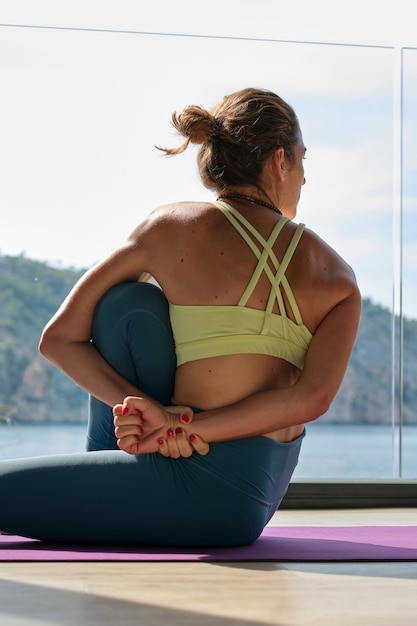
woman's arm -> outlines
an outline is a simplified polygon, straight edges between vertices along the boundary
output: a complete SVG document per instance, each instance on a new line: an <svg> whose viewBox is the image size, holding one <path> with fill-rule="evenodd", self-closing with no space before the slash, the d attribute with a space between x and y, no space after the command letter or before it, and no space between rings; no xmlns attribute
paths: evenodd
<svg viewBox="0 0 417 626"><path fill-rule="evenodd" d="M124 281L137 281L146 269L146 246L138 244L138 239L135 235L126 244L90 270L79 280L54 316L47 325L42 334L39 347L41 353L79 385L94 396L111 406L119 402L128 395L141 395L140 390L119 375L102 357L91 342L93 316L96 305L105 292L113 286Z"/></svg>
<svg viewBox="0 0 417 626"><path fill-rule="evenodd" d="M190 428L204 440L210 442L254 436L301 424L315 420L328 410L343 380L356 337L360 317L361 303L359 291L355 289L351 294L328 313L315 332L309 348L302 373L295 384L286 388L258 393L240 402L226 408L209 411L196 415Z"/></svg>
<svg viewBox="0 0 417 626"><path fill-rule="evenodd" d="M194 433L201 440L209 443L262 435L281 429L313 421L327 411L341 384L347 367L358 329L361 306L360 295L356 285L350 295L334 307L321 322L315 333L310 345L303 370L297 382L290 387L257 393L233 405L196 414L190 424L163 410L147 399L137 398L127 398L123 404L114 408L116 431L119 447L129 453L134 448L136 454L158 450L158 438L165 437L167 428L174 430L180 425L187 437ZM138 410L145 421L143 432L138 430L139 421Z"/></svg>

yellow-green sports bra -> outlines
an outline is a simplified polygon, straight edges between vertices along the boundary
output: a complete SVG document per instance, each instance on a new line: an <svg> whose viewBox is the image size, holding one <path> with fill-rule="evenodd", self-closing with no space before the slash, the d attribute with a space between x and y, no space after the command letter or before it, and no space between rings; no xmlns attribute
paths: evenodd
<svg viewBox="0 0 417 626"><path fill-rule="evenodd" d="M221 200L214 203L223 213L244 239L258 260L255 270L237 305L183 305L169 304L171 322L176 348L178 366L191 361L212 357L244 353L263 354L282 358L302 370L306 353L313 335L303 323L298 306L286 277L285 273L303 232L304 224L298 226L280 264L272 248L278 236L288 219L283 217L277 222L267 240L233 207ZM262 310L247 307L246 305L263 271L267 275L271 283L271 289L266 309ZM292 310L295 322L288 318L283 299L281 288L284 292ZM272 312L275 302L278 303L279 315ZM264 247L262 251L258 249L255 239ZM268 264L268 258L271 260L275 273Z"/></svg>

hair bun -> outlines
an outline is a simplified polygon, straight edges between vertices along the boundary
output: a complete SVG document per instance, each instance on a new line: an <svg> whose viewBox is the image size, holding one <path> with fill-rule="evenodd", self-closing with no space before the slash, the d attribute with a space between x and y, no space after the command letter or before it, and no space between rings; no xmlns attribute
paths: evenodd
<svg viewBox="0 0 417 626"><path fill-rule="evenodd" d="M202 144L208 141L212 134L213 134L215 118L206 110L196 105L190 105L183 110L178 116L174 113L173 118L173 123L177 130L193 144Z"/></svg>

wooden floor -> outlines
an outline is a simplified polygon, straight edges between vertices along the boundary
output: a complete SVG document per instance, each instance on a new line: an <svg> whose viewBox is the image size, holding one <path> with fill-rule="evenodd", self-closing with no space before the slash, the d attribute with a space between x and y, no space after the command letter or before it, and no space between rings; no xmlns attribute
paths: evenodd
<svg viewBox="0 0 417 626"><path fill-rule="evenodd" d="M283 626L417 626L417 563L190 563L7 563L0 566L0 626L126 626L131 625L180 626L256 626L269 624ZM370 509L338 511L282 511L274 517L272 524L285 525L323 524L334 525L361 525L386 524L417 525L417 509Z"/></svg>

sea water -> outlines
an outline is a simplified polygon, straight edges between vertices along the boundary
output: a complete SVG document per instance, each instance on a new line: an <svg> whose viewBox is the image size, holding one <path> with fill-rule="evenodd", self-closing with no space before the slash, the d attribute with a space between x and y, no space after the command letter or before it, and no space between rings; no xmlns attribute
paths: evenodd
<svg viewBox="0 0 417 626"><path fill-rule="evenodd" d="M417 478L417 426L404 426L400 437L390 426L380 425L339 424L331 425L316 423L307 426L307 435L302 446L299 463L293 478L376 478ZM56 424L52 425L0 424L0 460L14 458L81 452L85 451L86 425Z"/></svg>

